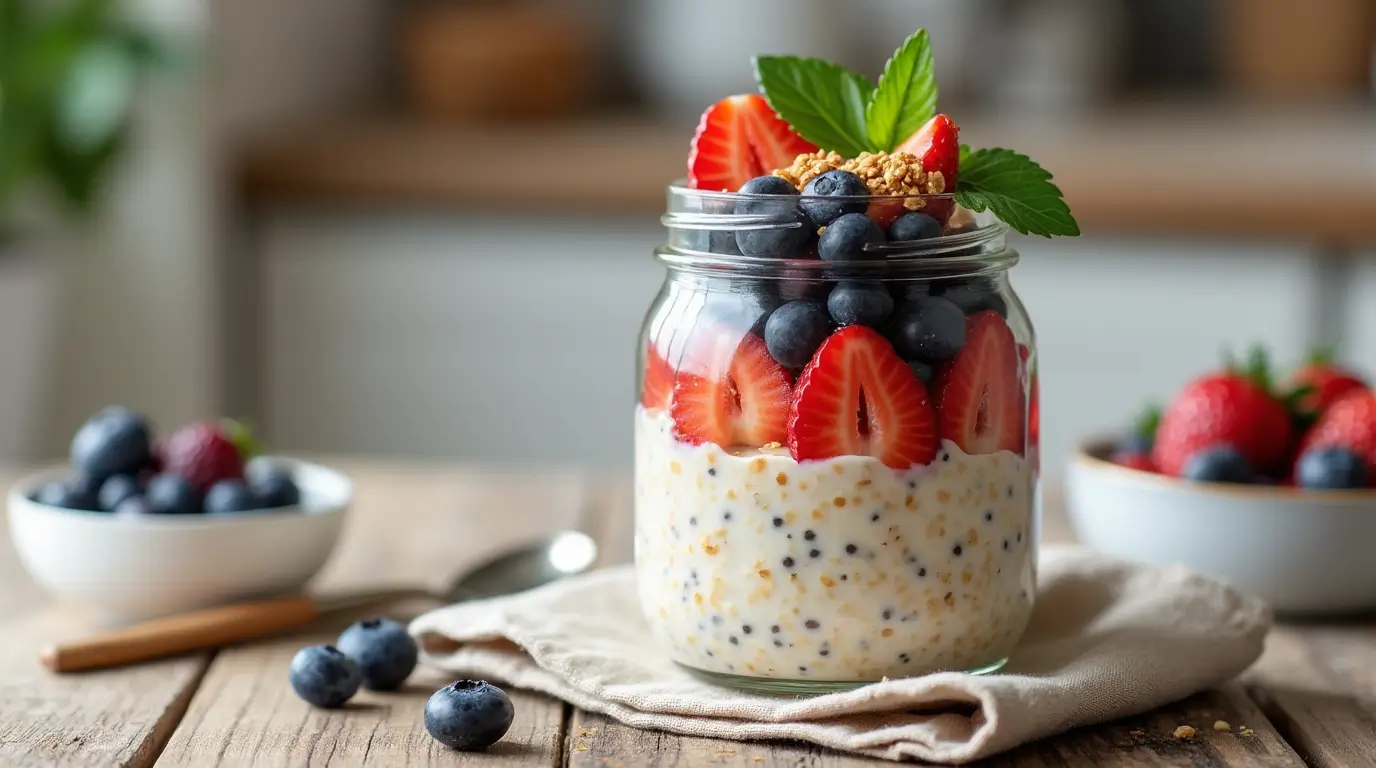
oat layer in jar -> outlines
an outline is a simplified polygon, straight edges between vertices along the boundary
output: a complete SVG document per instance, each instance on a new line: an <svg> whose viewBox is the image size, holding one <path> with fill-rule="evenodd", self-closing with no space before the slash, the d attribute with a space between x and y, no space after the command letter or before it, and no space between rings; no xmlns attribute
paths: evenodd
<svg viewBox="0 0 1376 768"><path fill-rule="evenodd" d="M1002 666L1028 622L1034 599L1037 493L1036 353L1031 323L1007 280L1016 259L997 220L974 218L929 186L916 194L798 195L805 174L826 172L822 154L734 193L669 188L668 243L655 254L668 270L666 280L648 314L640 341L640 387L635 412L636 565L643 613L674 661L717 682L755 691L809 693L943 670L989 672Z"/></svg>

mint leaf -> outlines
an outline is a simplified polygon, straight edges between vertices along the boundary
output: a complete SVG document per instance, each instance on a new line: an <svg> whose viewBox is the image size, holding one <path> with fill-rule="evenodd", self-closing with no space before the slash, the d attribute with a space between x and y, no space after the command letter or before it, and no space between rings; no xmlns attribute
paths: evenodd
<svg viewBox="0 0 1376 768"><path fill-rule="evenodd" d="M960 151L959 178L955 198L957 203L973 211L992 210L997 217L1017 232L1048 237L1056 235L1077 236L1080 231L1058 187L1051 182L1052 175L1026 156L1007 149L997 148L973 150L963 144Z"/></svg>
<svg viewBox="0 0 1376 768"><path fill-rule="evenodd" d="M786 56L757 56L754 60L757 81L770 106L804 138L823 149L852 157L870 148L865 126L866 107L874 88L865 78L838 65L815 59Z"/></svg>
<svg viewBox="0 0 1376 768"><path fill-rule="evenodd" d="M866 111L867 132L870 144L878 150L891 151L914 133L935 114L938 90L935 79L933 57L928 34L925 29L920 29L902 44L887 63Z"/></svg>

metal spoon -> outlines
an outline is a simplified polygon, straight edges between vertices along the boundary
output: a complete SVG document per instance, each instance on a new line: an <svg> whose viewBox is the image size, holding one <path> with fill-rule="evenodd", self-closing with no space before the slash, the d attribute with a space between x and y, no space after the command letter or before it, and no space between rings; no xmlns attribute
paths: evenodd
<svg viewBox="0 0 1376 768"><path fill-rule="evenodd" d="M597 546L589 536L575 531L565 531L501 554L456 576L442 593L415 587L382 589L335 595L310 596L305 594L222 606L152 620L69 643L50 646L40 651L40 661L52 672L71 672L112 667L222 646L299 627L323 615L389 604L408 599L428 599L446 603L512 594L590 570L597 558Z"/></svg>

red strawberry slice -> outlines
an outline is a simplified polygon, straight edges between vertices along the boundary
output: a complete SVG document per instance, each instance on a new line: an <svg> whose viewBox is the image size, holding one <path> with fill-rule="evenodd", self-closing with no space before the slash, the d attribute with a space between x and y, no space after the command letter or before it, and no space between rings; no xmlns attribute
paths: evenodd
<svg viewBox="0 0 1376 768"><path fill-rule="evenodd" d="M1020 373L1020 358L1013 334L1001 316L992 311L984 311L970 318L966 344L956 358L939 370L934 389L942 436L956 443L967 455L988 454L1004 450L1020 453L1024 450L1024 397Z"/></svg>
<svg viewBox="0 0 1376 768"><path fill-rule="evenodd" d="M955 193L957 186L959 155L959 126L946 114L938 114L932 118L899 146L895 151L911 153L921 160L924 172L940 171L944 178L945 193ZM954 209L953 202L949 199L930 200L924 211L945 225Z"/></svg>
<svg viewBox="0 0 1376 768"><path fill-rule="evenodd" d="M676 436L683 441L695 444L713 443L724 448L742 445L758 447L773 442L781 443L786 439L792 380L788 372L770 356L764 342L754 334L700 329L685 356L684 365L675 378L671 409Z"/></svg>
<svg viewBox="0 0 1376 768"><path fill-rule="evenodd" d="M834 333L823 343L800 376L788 425L788 444L795 460L825 459L845 455L871 456L898 470L931 463L937 452L938 442L936 420L925 386L879 333L864 326L850 326Z"/></svg>
<svg viewBox="0 0 1376 768"><path fill-rule="evenodd" d="M654 346L650 345L646 353L646 364L641 393L641 404L648 409L668 409L675 383L675 371Z"/></svg>
<svg viewBox="0 0 1376 768"><path fill-rule="evenodd" d="M708 108L703 114L691 144L688 162L688 180L691 187L705 190L735 192L747 181L790 165L798 154L815 152L818 148L795 133L788 123L780 119L761 94L746 94L728 97Z"/></svg>

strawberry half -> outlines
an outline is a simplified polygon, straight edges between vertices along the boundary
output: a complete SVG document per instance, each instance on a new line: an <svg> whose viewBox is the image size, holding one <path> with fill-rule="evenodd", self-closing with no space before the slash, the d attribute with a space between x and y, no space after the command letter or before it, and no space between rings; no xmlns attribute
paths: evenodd
<svg viewBox="0 0 1376 768"><path fill-rule="evenodd" d="M675 383L675 371L653 345L649 345L646 354L646 364L641 393L641 404L648 409L667 409L670 404Z"/></svg>
<svg viewBox="0 0 1376 768"><path fill-rule="evenodd" d="M925 386L878 332L863 326L849 326L833 334L822 344L799 378L788 424L788 443L793 457L798 461L849 455L872 456L894 469L905 470L912 466L929 464L937 454L938 441L936 420Z"/></svg>
<svg viewBox="0 0 1376 768"><path fill-rule="evenodd" d="M1005 450L1022 454L1024 447L1024 395L1020 372L1021 360L1013 334L1001 316L993 311L984 311L970 318L966 344L957 357L938 371L935 392L942 436L954 442L969 455L987 454Z"/></svg>
<svg viewBox="0 0 1376 768"><path fill-rule="evenodd" d="M770 356L765 344L758 336L717 330L699 330L685 357L685 364L675 377L670 410L678 439L695 444L712 443L725 448L740 445L759 447L772 442L782 442L786 439L792 384L791 375Z"/></svg>
<svg viewBox="0 0 1376 768"><path fill-rule="evenodd" d="M688 162L688 180L691 187L705 190L735 192L747 181L790 165L798 154L815 152L818 148L795 133L789 125L776 114L761 94L746 94L728 97L708 108L703 114L691 144Z"/></svg>
<svg viewBox="0 0 1376 768"><path fill-rule="evenodd" d="M944 178L945 193L954 193L957 187L959 156L959 126L946 114L939 114L933 117L897 148L895 152L905 152L915 155L921 160L924 172L940 171ZM945 225L954 209L953 201L949 199L930 200L924 211Z"/></svg>
<svg viewBox="0 0 1376 768"><path fill-rule="evenodd" d="M1337 401L1349 393L1366 389L1367 384L1359 375L1336 364L1325 353L1315 353L1307 364L1303 366L1292 375L1290 382L1292 389L1308 385L1313 391L1299 399L1298 404L1300 411L1315 414L1320 414Z"/></svg>

